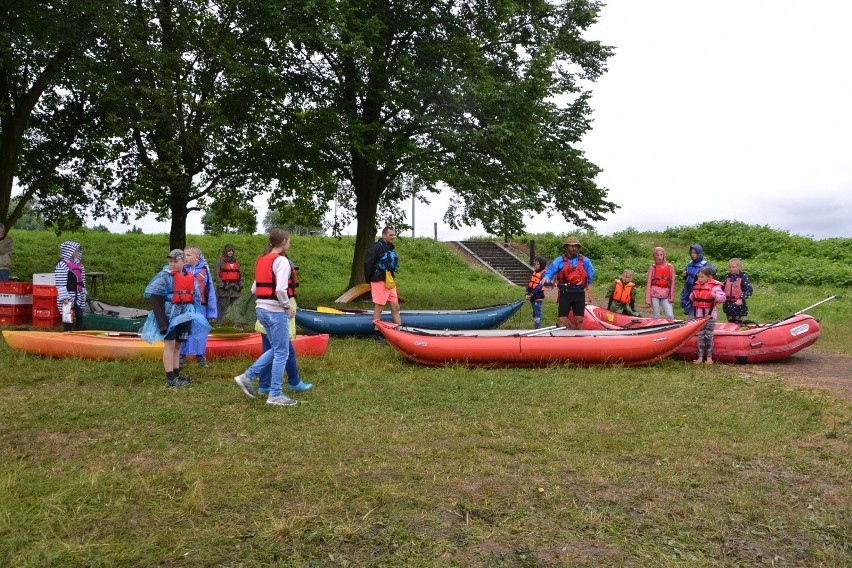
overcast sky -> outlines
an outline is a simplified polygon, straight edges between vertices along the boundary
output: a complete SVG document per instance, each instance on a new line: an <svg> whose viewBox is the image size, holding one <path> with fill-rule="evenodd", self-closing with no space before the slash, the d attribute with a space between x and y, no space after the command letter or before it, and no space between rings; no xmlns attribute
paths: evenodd
<svg viewBox="0 0 852 568"><path fill-rule="evenodd" d="M604 235L631 227L641 230L662 230L669 226L690 225L709 220L739 220L821 238L835 236L852 237L852 38L852 0L823 0L808 3L788 0L644 0L611 0L603 9L598 23L586 35L616 49L605 74L592 85L593 129L581 144L588 158L605 171L596 180L622 208L595 228ZM480 227L453 232L440 221L448 200L442 195L431 206L415 205L416 236L431 236L436 221L440 240L447 240L485 234ZM560 219L534 218L526 227L532 232L570 233L574 228ZM168 231L168 224L144 223L145 232ZM190 218L189 233L201 233L200 214Z"/></svg>

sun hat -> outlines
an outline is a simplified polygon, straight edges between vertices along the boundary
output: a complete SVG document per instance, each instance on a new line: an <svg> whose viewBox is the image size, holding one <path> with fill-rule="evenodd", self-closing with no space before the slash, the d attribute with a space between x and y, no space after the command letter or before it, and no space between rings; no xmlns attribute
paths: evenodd
<svg viewBox="0 0 852 568"><path fill-rule="evenodd" d="M570 245L575 245L581 248L582 248L582 246L580 242L576 236L568 236L563 244L563 246Z"/></svg>
<svg viewBox="0 0 852 568"><path fill-rule="evenodd" d="M185 260L185 258L184 251L180 249L174 249L170 251L170 252L167 256L167 258L171 259L180 260Z"/></svg>

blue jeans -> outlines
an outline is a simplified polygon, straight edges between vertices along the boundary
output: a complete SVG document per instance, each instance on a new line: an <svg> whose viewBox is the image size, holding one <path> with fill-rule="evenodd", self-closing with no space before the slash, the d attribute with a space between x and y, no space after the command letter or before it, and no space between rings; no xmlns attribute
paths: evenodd
<svg viewBox="0 0 852 568"><path fill-rule="evenodd" d="M250 379L259 376L267 366L271 365L270 397L280 396L282 392L282 382L286 364L289 354L289 312L271 312L257 307L256 311L257 319L266 330L271 349L263 353L249 368L244 374Z"/></svg>
<svg viewBox="0 0 852 568"><path fill-rule="evenodd" d="M298 385L301 381L298 369L296 356L292 341L290 339L289 344L289 354L285 365L285 369L288 379L288 385L293 386ZM271 364L260 372L258 389L270 389L272 372ZM270 350L271 346L266 334L261 334L262 340L262 346L263 352Z"/></svg>
<svg viewBox="0 0 852 568"><path fill-rule="evenodd" d="M652 313L652 318L660 318L660 307L662 304L666 317L669 319L674 319L673 310L671 304L667 298L659 298L651 297Z"/></svg>
<svg viewBox="0 0 852 568"><path fill-rule="evenodd" d="M0 269L0 282L8 281L10 276L10 269Z"/></svg>
<svg viewBox="0 0 852 568"><path fill-rule="evenodd" d="M542 320L542 313L543 301L539 301L531 300L532 309L533 315L534 328L537 329L541 328Z"/></svg>

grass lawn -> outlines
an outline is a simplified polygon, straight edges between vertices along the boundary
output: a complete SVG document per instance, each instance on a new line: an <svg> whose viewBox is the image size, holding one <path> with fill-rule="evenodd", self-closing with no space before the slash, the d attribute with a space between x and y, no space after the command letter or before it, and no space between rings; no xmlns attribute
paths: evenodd
<svg viewBox="0 0 852 568"><path fill-rule="evenodd" d="M788 387L774 378L746 378L735 365L697 366L672 360L641 368L578 369L571 366L516 370L421 367L407 362L389 347L367 340L333 338L326 356L299 360L304 380L315 383L314 391L298 394L298 408L273 408L244 396L232 380L251 362L238 359L214 361L209 369L188 368L196 383L186 389L167 389L158 362L100 362L44 359L15 352L0 344L0 565L15 566L842 566L852 565L852 412L849 405L820 392ZM425 305L464 307L509 301L518 291L476 273L442 297L421 298L448 274L428 265L439 249L425 249L400 256L423 263L424 277L400 281L401 290ZM763 285L753 304L756 320L785 316L836 291ZM850 314L845 302L822 312L824 336L814 348L850 355L852 342L843 325ZM334 292L313 276L318 286L304 285L305 305L327 303ZM306 273L336 261L312 250L299 261ZM509 325L528 328L532 316L527 306Z"/></svg>

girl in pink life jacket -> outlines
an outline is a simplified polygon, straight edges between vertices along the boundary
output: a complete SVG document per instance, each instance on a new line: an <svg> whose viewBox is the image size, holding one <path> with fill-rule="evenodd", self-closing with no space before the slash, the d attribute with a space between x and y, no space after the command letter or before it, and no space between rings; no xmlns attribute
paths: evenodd
<svg viewBox="0 0 852 568"><path fill-rule="evenodd" d="M724 302L726 298L721 283L713 279L713 268L706 266L697 271L695 284L689 298L692 304L690 315L690 320L702 317L707 317L706 325L698 332L698 356L693 363L700 364L706 355L706 364L713 364L714 332L717 314L716 305Z"/></svg>
<svg viewBox="0 0 852 568"><path fill-rule="evenodd" d="M55 284L57 288L57 307L61 310L65 309L67 316L63 314L63 331L83 330L84 309L87 304L87 292L85 286L85 269L82 263L82 246L74 241L65 241L60 246L60 259L54 269Z"/></svg>
<svg viewBox="0 0 852 568"><path fill-rule="evenodd" d="M732 258L729 262L729 271L724 280L723 287L726 296L726 300L723 305L723 309L729 322L741 325L744 323L744 318L748 313L748 307L745 301L753 294L753 289L749 278L742 270L742 261L737 258Z"/></svg>
<svg viewBox="0 0 852 568"><path fill-rule="evenodd" d="M648 269L645 293L645 304L652 307L652 318L659 318L661 304L667 319L674 319L673 310L673 305L675 294L675 270L672 264L668 262L665 249L661 247L656 247L653 252L654 262Z"/></svg>

